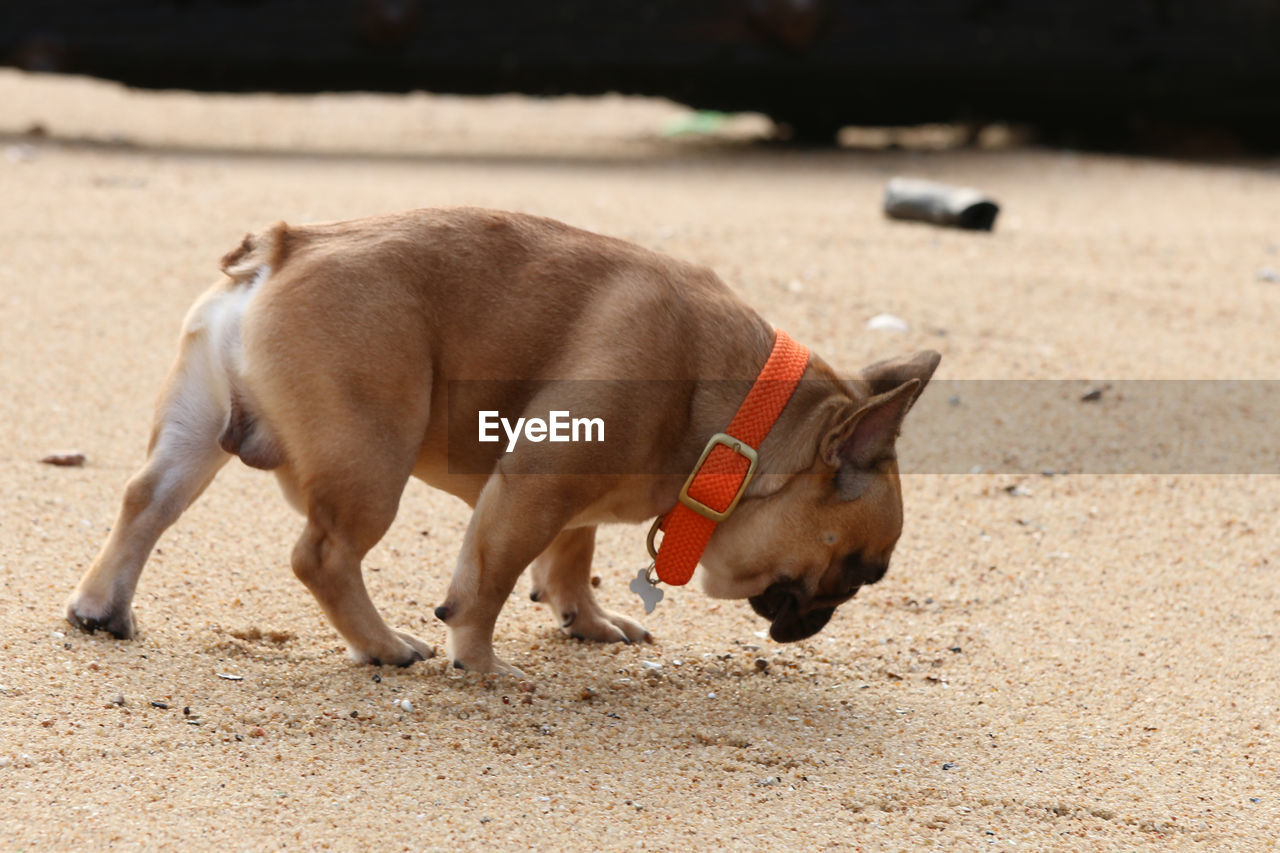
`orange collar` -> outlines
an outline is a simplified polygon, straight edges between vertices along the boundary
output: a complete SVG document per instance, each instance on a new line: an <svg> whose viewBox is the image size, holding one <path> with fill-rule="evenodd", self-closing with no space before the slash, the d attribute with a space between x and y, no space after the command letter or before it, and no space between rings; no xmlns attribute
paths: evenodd
<svg viewBox="0 0 1280 853"><path fill-rule="evenodd" d="M809 360L809 350L778 329L772 352L726 430L711 437L698 462L682 487L677 506L655 521L649 535L649 550L655 561L649 574L649 582L682 585L689 581L717 524L727 518L737 505L756 470L758 448L777 421L803 375ZM659 528L664 533L660 546L654 549L654 539ZM657 581L651 575L656 567Z"/></svg>

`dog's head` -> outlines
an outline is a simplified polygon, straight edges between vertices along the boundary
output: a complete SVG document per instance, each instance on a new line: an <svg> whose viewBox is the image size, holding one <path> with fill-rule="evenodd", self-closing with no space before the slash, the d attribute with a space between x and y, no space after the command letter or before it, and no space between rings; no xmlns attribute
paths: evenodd
<svg viewBox="0 0 1280 853"><path fill-rule="evenodd" d="M716 598L747 598L756 613L771 621L770 636L779 643L801 640L820 632L840 604L853 597L860 587L883 578L904 523L895 443L902 421L937 367L941 355L926 350L908 358L880 362L861 371L866 393L839 403L837 412L804 440L811 446L812 462L808 469L786 479L780 487L761 497L744 499L731 517L721 524L704 555L703 588Z"/></svg>

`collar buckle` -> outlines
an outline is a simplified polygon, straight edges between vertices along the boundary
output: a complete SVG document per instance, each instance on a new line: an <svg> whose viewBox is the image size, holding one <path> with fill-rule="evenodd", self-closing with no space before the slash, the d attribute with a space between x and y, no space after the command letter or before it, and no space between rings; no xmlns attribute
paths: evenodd
<svg viewBox="0 0 1280 853"><path fill-rule="evenodd" d="M697 514L714 522L722 522L730 516L740 501L758 466L758 455L755 448L725 433L717 433L710 438L693 470L680 490L678 498L679 502ZM742 477L731 500L723 510L718 510L691 496L690 489L702 472L703 466L711 454L719 446L723 446L735 455L745 458L748 462L747 471ZM708 476L735 476L731 474L717 474L708 472Z"/></svg>

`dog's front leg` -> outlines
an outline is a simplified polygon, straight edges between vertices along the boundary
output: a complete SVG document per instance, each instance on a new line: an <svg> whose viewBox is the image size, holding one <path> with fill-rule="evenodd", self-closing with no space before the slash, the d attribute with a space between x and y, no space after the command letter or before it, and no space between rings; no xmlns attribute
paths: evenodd
<svg viewBox="0 0 1280 853"><path fill-rule="evenodd" d="M651 635L643 626L621 615L602 608L595 598L590 581L596 527L588 526L563 530L532 566L532 600L548 604L556 616L563 631L575 638L603 642L621 642L630 643L651 641Z"/></svg>
<svg viewBox="0 0 1280 853"><path fill-rule="evenodd" d="M522 677L521 671L498 658L493 650L493 633L496 619L522 572L549 545L572 514L572 508L562 489L557 489L557 478L538 474L508 475L497 473L488 481L478 500L464 540L446 600L434 613L448 626L447 653L454 667L473 671L502 673Z"/></svg>

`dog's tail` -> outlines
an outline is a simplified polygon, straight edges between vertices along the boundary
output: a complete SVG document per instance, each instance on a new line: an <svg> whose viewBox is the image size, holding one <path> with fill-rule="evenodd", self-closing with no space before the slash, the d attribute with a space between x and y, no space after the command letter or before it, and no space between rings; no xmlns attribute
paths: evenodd
<svg viewBox="0 0 1280 853"><path fill-rule="evenodd" d="M221 261L221 268L223 272L237 282L249 281L261 275L264 269L271 270L279 268L287 253L289 238L289 232L286 223L280 221L256 233L246 234L239 246L225 254Z"/></svg>
<svg viewBox="0 0 1280 853"><path fill-rule="evenodd" d="M245 383L246 366L241 338L243 318L258 288L286 260L290 236L287 225L282 221L255 233L247 234L238 246L223 256L220 267L232 281L219 283L204 294L191 309L184 325L184 369L181 378L180 394L190 407L197 401L207 410L207 421L221 421L217 441L223 451L239 456L248 465L269 470L282 464L283 456L278 444L262 420Z"/></svg>

